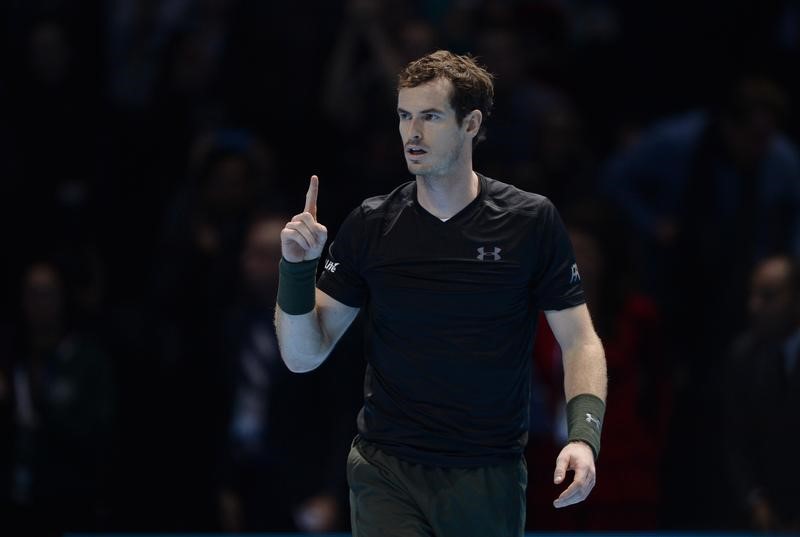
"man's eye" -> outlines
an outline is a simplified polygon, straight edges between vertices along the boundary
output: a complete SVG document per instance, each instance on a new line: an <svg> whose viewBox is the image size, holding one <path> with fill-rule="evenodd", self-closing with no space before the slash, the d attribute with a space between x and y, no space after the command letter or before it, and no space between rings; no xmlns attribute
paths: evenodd
<svg viewBox="0 0 800 537"><path fill-rule="evenodd" d="M434 114L426 114L425 116L425 120L428 121L430 121L438 119L438 116Z"/></svg>

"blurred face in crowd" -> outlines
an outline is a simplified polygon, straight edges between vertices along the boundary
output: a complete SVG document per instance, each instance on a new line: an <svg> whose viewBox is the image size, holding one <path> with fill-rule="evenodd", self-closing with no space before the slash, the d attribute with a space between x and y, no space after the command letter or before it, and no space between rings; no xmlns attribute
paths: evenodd
<svg viewBox="0 0 800 537"><path fill-rule="evenodd" d="M765 156L774 137L777 133L777 119L773 112L764 107L754 107L739 118L723 121L723 136L728 149L729 153L740 166L746 169L754 167Z"/></svg>
<svg viewBox="0 0 800 537"><path fill-rule="evenodd" d="M399 89L398 101L399 130L404 146L406 162L410 173L425 177L444 176L451 172L457 164L471 157L471 141L478 129L473 122L480 124L480 112L476 110L467 115L462 122L458 122L456 114L450 102L452 83L446 79L438 79L415 87Z"/></svg>
<svg viewBox="0 0 800 537"><path fill-rule="evenodd" d="M68 74L70 65L71 51L63 29L60 25L54 22L47 21L39 24L33 28L29 37L29 64L32 72L37 79L48 84L55 84L61 82Z"/></svg>
<svg viewBox="0 0 800 537"><path fill-rule="evenodd" d="M211 169L204 188L205 201L210 210L216 214L223 215L236 214L247 205L250 194L250 169L246 158L240 155L229 155L219 160Z"/></svg>
<svg viewBox="0 0 800 537"><path fill-rule="evenodd" d="M568 169L580 158L583 147L583 143L581 137L579 120L575 112L565 105L556 104L543 111L540 123L540 157L543 167L551 172L558 173Z"/></svg>
<svg viewBox="0 0 800 537"><path fill-rule="evenodd" d="M63 299L61 280L56 270L48 264L41 263L32 265L28 270L24 278L23 288L22 305L25 318L29 325L34 328L44 328L58 325L61 320Z"/></svg>
<svg viewBox="0 0 800 537"><path fill-rule="evenodd" d="M478 53L485 63L492 66L493 71L497 78L496 81L497 85L505 88L514 87L524 76L528 59L532 52L521 50L518 37L513 31L502 29L493 29L482 32L478 40Z"/></svg>
<svg viewBox="0 0 800 537"><path fill-rule="evenodd" d="M790 262L784 257L775 257L762 262L755 270L752 277L749 304L749 309L753 329L757 334L767 337L781 337L787 334L796 324L798 320L798 290L793 288Z"/></svg>
<svg viewBox="0 0 800 537"><path fill-rule="evenodd" d="M285 223L285 219L276 216L257 220L250 228L247 235L242 260L242 272L248 290L256 294L259 299L274 300L274 291L277 287L278 279L278 262L281 256L281 250L280 233Z"/></svg>
<svg viewBox="0 0 800 537"><path fill-rule="evenodd" d="M412 20L403 25L400 31L400 38L403 50L403 56L408 60L420 57L424 55L433 48L436 40L436 36L434 28L428 23L422 20Z"/></svg>

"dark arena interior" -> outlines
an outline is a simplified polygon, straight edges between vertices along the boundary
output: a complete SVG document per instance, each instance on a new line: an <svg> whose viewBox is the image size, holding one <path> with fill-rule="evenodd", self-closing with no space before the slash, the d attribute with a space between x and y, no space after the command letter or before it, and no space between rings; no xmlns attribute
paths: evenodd
<svg viewBox="0 0 800 537"><path fill-rule="evenodd" d="M594 487L583 501L560 509L553 504L576 473L554 485L556 460L569 437L560 333L541 310L529 310L536 333L521 361L530 395L517 456L528 472L522 511L525 536L800 535L800 60L800 4L795 0L666 1L580 0L3 0L0 8L0 536L351 535L353 519L346 461L354 438L373 417L357 418L378 379L368 369L370 343L392 331L373 327L382 312L375 289L324 363L309 373L292 373L283 361L274 325L284 225L302 211L312 173L319 178L311 213L329 232L317 273L346 277L347 262L325 257L346 218L362 201L416 180L411 167L435 158L430 130L403 154L413 109L398 111L398 98L416 83L397 81L404 66L439 49L472 57L493 76L494 107L482 116L486 139L473 147L475 172L552 201L576 260L564 276L581 288L607 364L607 405ZM513 255L508 246L485 241L470 250L472 264L503 263ZM423 297L418 306L419 341L439 319ZM462 316L490 312L491 293L465 299ZM410 257L430 246L437 236L421 232L402 244ZM457 380L457 366L451 378L410 380L414 387ZM379 535L413 535L388 527Z"/></svg>

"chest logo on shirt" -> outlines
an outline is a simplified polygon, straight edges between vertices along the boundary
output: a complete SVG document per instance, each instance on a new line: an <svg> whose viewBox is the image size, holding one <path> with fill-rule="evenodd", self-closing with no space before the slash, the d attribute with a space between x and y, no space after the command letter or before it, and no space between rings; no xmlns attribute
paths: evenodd
<svg viewBox="0 0 800 537"><path fill-rule="evenodd" d="M483 247L476 248L479 253L476 259L483 261L490 260L497 261L501 260L501 256L498 254L501 252L501 248L493 247L491 251L486 251L487 249Z"/></svg>
<svg viewBox="0 0 800 537"><path fill-rule="evenodd" d="M329 260L326 260L324 269L332 273L335 273L337 266L341 263L335 263Z"/></svg>
<svg viewBox="0 0 800 537"><path fill-rule="evenodd" d="M571 274L570 283L575 283L581 281L581 278L578 269L577 263L574 263L571 267Z"/></svg>

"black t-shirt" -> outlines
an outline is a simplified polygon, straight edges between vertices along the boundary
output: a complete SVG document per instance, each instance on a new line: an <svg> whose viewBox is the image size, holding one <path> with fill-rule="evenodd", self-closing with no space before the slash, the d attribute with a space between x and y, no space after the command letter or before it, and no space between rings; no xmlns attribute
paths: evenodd
<svg viewBox="0 0 800 537"><path fill-rule="evenodd" d="M480 189L477 198L446 222L426 211L417 201L416 182L405 183L389 194L367 199L346 218L329 250L317 287L345 305L366 308L366 368L363 407L358 417L359 434L391 454L408 461L435 466L470 467L506 462L522 453L527 440L532 346L538 310L562 310L585 302L572 247L560 217L549 199L479 175Z"/></svg>

